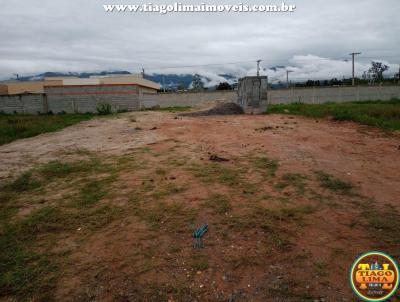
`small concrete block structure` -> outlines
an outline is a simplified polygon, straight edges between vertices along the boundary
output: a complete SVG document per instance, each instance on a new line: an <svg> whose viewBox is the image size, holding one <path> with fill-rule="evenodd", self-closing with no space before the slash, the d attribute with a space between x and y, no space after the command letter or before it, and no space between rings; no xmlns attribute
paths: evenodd
<svg viewBox="0 0 400 302"><path fill-rule="evenodd" d="M268 76L250 76L239 79L238 86L238 103L243 109L247 113L260 113L265 112L267 108L268 86Z"/></svg>

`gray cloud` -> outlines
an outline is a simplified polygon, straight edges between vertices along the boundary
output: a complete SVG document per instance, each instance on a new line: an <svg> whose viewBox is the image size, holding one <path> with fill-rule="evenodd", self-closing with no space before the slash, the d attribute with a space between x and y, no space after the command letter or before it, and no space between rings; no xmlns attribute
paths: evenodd
<svg viewBox="0 0 400 302"><path fill-rule="evenodd" d="M190 68L162 69L169 66L181 66L244 61L264 59L262 66L266 68L278 65L290 66L296 72L291 75L301 78L334 77L350 76L350 64L343 61L351 51L363 51L355 68L359 74L366 69L372 59L385 60L394 72L400 62L400 54L398 48L400 44L400 20L398 16L400 5L398 0L313 1L309 0L285 1L298 7L296 12L283 14L251 13L195 13L162 15L147 13L106 13L101 5L108 3L131 4L140 2L90 0L86 1L70 0L2 0L0 15L0 78L10 77L12 73L29 74L47 71L93 71L122 69L137 73L143 66L150 72L177 73L198 72L218 81L218 73L234 73L241 75L255 73L255 63L247 63ZM272 74L268 71L270 77L281 78L279 71ZM259 3L273 4L280 1L264 1ZM224 3L234 4L240 2L230 0ZM186 3L202 3L191 1L180 1ZM219 4L217 0L211 4Z"/></svg>

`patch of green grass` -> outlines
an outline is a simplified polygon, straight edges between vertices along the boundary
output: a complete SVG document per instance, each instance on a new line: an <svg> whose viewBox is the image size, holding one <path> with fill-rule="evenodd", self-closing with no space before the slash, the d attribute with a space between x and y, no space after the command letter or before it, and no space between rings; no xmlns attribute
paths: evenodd
<svg viewBox="0 0 400 302"><path fill-rule="evenodd" d="M94 114L75 114L53 115L8 115L0 114L0 145L8 143L21 138L33 137L42 133L53 132L85 120L88 120L95 116Z"/></svg>
<svg viewBox="0 0 400 302"><path fill-rule="evenodd" d="M156 174L161 176L165 176L167 173L167 171L166 170L161 168L157 168L155 171Z"/></svg>
<svg viewBox="0 0 400 302"><path fill-rule="evenodd" d="M263 174L264 175L268 177L272 177L276 175L275 174L278 168L278 161L276 160L271 159L267 157L261 157L253 160L253 165L254 165L256 169L260 170Z"/></svg>
<svg viewBox="0 0 400 302"><path fill-rule="evenodd" d="M71 174L76 173L92 172L97 170L103 167L102 163L96 158L93 157L89 160L83 160L72 162L62 162L58 160L54 160L40 166L37 170L43 177L48 178L61 177L65 177Z"/></svg>
<svg viewBox="0 0 400 302"><path fill-rule="evenodd" d="M305 215L307 215L312 213L317 209L313 206L309 205L305 205L303 206L291 207L281 208L275 211L274 212L275 217L279 218L280 220L284 220L286 221L291 220L298 221L303 219Z"/></svg>
<svg viewBox="0 0 400 302"><path fill-rule="evenodd" d="M395 130L400 130L400 99L393 99L389 101L374 101L356 102L336 103L314 104L309 104L295 103L287 105L271 105L268 109L268 113L278 113L302 115L315 118L332 117L336 120L348 120L384 129Z"/></svg>
<svg viewBox="0 0 400 302"><path fill-rule="evenodd" d="M32 168L28 171L23 173L13 181L2 185L0 188L0 223L3 223L9 219L18 212L18 208L24 203L24 199L32 198L31 193L37 195L44 190L50 185L61 179L67 178L65 185L71 180L79 179L79 182L75 182L73 186L75 186L80 190L78 198L73 198L76 205L83 206L91 205L95 203L105 196L109 186L116 178L116 172L107 164L103 164L98 159L92 158L90 160L71 162L52 161L37 167ZM92 180L86 177L98 172L105 172L103 171L111 172L112 175L104 176L96 180ZM29 200L30 204L33 201Z"/></svg>
<svg viewBox="0 0 400 302"><path fill-rule="evenodd" d="M242 191L243 194L246 195L252 195L256 194L259 190L259 187L254 183L247 182L245 185L245 186Z"/></svg>
<svg viewBox="0 0 400 302"><path fill-rule="evenodd" d="M6 184L2 188L3 191L14 192L20 193L34 190L44 186L54 181L58 178L62 178L79 173L90 173L102 171L109 171L110 167L101 163L98 159L92 158L89 160L84 160L73 162L61 162L57 160L48 162L48 163L33 168L28 171L23 173L10 183Z"/></svg>
<svg viewBox="0 0 400 302"><path fill-rule="evenodd" d="M207 269L208 269L209 265L208 259L208 255L203 253L195 252L197 253L192 253L192 256L189 262L190 265L194 271L203 271Z"/></svg>
<svg viewBox="0 0 400 302"><path fill-rule="evenodd" d="M327 276L328 267L327 263L320 261L316 261L314 264L315 269L318 275L321 276Z"/></svg>
<svg viewBox="0 0 400 302"><path fill-rule="evenodd" d="M305 216L314 212L315 211L315 207L308 205L303 206L291 207L284 207L276 209L272 209L261 207L262 206L255 207L253 211L248 218L251 226L257 227L269 232L271 238L277 245L282 247L287 246L287 240L280 235L281 224L284 223L291 225L300 226Z"/></svg>
<svg viewBox="0 0 400 302"><path fill-rule="evenodd" d="M168 196L180 193L186 190L186 188L182 186L177 185L173 183L168 183L168 184L160 188L159 190L155 191L151 194L155 199L160 200ZM156 187L155 185L154 188Z"/></svg>
<svg viewBox="0 0 400 302"><path fill-rule="evenodd" d="M21 298L28 296L33 297L42 297L42 294L53 288L54 284L52 274L56 268L55 264L50 261L48 256L44 253L37 253L33 248L33 244L39 233L53 230L55 230L54 222L58 219L53 208L43 208L24 219L12 224L8 224L3 227L1 231L0 242L0 290L3 295L15 295Z"/></svg>
<svg viewBox="0 0 400 302"><path fill-rule="evenodd" d="M173 167L181 167L186 165L188 161L187 159L183 157L184 158L168 158L167 160L167 164Z"/></svg>
<svg viewBox="0 0 400 302"><path fill-rule="evenodd" d="M7 186L6 187L5 189L7 189L11 190L15 192L21 192L33 190L40 187L41 186L41 182L37 179L34 178L31 171L27 171L29 172L25 172Z"/></svg>
<svg viewBox="0 0 400 302"><path fill-rule="evenodd" d="M244 255L246 256L241 256L237 258L228 261L231 262L235 268L250 266L256 266L260 265L261 262L260 259L254 256Z"/></svg>
<svg viewBox="0 0 400 302"><path fill-rule="evenodd" d="M283 280L278 286L270 287L266 288L267 292L274 298L281 299L278 301L295 301L310 302L315 300L311 295L307 289L306 289L304 284L302 285L298 282L294 280Z"/></svg>
<svg viewBox="0 0 400 302"><path fill-rule="evenodd" d="M374 202L370 202L363 205L363 209L362 214L369 224L371 236L375 238L381 244L397 245L400 241L400 214L392 205L377 206Z"/></svg>
<svg viewBox="0 0 400 302"><path fill-rule="evenodd" d="M191 224L193 224L196 213L194 209L186 207L181 203L176 202L169 204L165 202L160 201L148 205L144 202L140 203L140 202L135 203L135 207L133 209L133 213L143 220L153 229L157 230L163 227L170 231L179 233L180 232L189 232Z"/></svg>
<svg viewBox="0 0 400 302"><path fill-rule="evenodd" d="M17 213L19 208L15 201L18 195L17 193L4 192L0 192L0 227L1 229L2 224L6 223Z"/></svg>
<svg viewBox="0 0 400 302"><path fill-rule="evenodd" d="M69 181L75 180L72 185L78 187L78 195L72 194L72 202L79 198L79 205L93 205L107 194L109 186L116 178L118 170L113 165L103 162L91 156L90 159L73 162L52 161L48 163L34 168L22 174L15 180L2 186L0 192L0 297L7 296L15 297L19 301L51 301L58 275L58 264L64 254L52 252L52 242L56 241L61 234L76 232L78 228L84 230L85 234L103 227L124 214L122 208L105 205L100 205L83 208L70 206L70 200L66 197L66 203L56 202L54 206L42 206L21 218L15 215L21 206L31 201L32 193L37 194L34 190L47 189L49 184L58 186L63 183L68 185Z"/></svg>
<svg viewBox="0 0 400 302"><path fill-rule="evenodd" d="M318 171L316 172L315 172L317 179L322 187L337 192L345 194L349 194L350 193L352 188L352 184L350 182L344 181L322 171Z"/></svg>
<svg viewBox="0 0 400 302"><path fill-rule="evenodd" d="M268 235L268 239L272 242L277 249L286 250L291 244L287 238L288 235L287 228L283 225L299 227L301 224L305 216L314 212L316 208L308 205L304 206L292 207L286 207L275 209L268 208L257 205L256 206L248 207L244 213L224 217L221 223L230 229L241 232L244 231L258 229L265 231Z"/></svg>
<svg viewBox="0 0 400 302"><path fill-rule="evenodd" d="M209 163L202 165L192 165L189 169L193 174L193 175L197 177L201 180L206 183L219 183L234 187L239 185L244 184L243 175L243 171L226 166L220 163Z"/></svg>
<svg viewBox="0 0 400 302"><path fill-rule="evenodd" d="M341 256L346 255L346 253L344 249L339 247L334 247L332 250L331 254L331 258L334 259Z"/></svg>
<svg viewBox="0 0 400 302"><path fill-rule="evenodd" d="M91 230L99 228L109 223L122 213L119 208L106 206L87 211L70 211L59 208L47 206L33 212L25 218L12 222L5 223L0 230L1 235L0 238L0 296L7 295L11 295L16 297L21 300L49 301L53 299L53 293L58 275L58 270L57 255L52 254L48 245L49 237L53 237L65 231L73 231L80 227ZM43 242L38 239L46 237L46 241ZM40 252L36 249L40 245Z"/></svg>
<svg viewBox="0 0 400 302"><path fill-rule="evenodd" d="M211 194L203 203L202 205L206 207L214 209L215 212L219 214L223 214L231 210L231 206L230 202L227 197L221 194L214 193L216 194Z"/></svg>
<svg viewBox="0 0 400 302"><path fill-rule="evenodd" d="M81 206L89 206L95 204L103 198L107 193L105 189L105 182L101 180L92 180L85 184L80 191L80 197L79 195L78 205Z"/></svg>
<svg viewBox="0 0 400 302"><path fill-rule="evenodd" d="M181 252L182 248L179 246L173 244L175 243L171 243L174 245L169 246L168 251L169 253L174 254Z"/></svg>
<svg viewBox="0 0 400 302"><path fill-rule="evenodd" d="M131 291L134 291L136 297L140 297L144 301L185 301L185 298L193 295L198 290L191 288L190 290L186 282L175 281L173 285L162 283L153 283L147 282L143 284L137 284L131 286ZM127 299L126 294L122 292L120 293L113 293L113 300L118 301L122 301ZM90 300L89 296L85 301Z"/></svg>
<svg viewBox="0 0 400 302"><path fill-rule="evenodd" d="M301 174L297 173L286 173L281 177L281 181L276 184L275 187L280 190L281 190L289 186L294 186L299 194L303 194L305 190L305 181L307 177Z"/></svg>

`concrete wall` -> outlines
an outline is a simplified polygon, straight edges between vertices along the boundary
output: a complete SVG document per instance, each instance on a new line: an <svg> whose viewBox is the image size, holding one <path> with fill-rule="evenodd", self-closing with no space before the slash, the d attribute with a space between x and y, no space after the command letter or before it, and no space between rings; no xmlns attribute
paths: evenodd
<svg viewBox="0 0 400 302"><path fill-rule="evenodd" d="M75 86L53 86L45 87L45 92L47 96L47 109L55 113L63 111L69 113L77 112L81 113L90 112L96 112L97 106L101 103L107 103L111 105L113 111L125 110L132 111L140 109L139 92L137 85L98 85L94 86L90 85L79 85Z"/></svg>
<svg viewBox="0 0 400 302"><path fill-rule="evenodd" d="M400 86L357 86L353 87L325 87L295 88L271 90L268 91L268 103L273 104L286 104L295 102L308 103L312 104L313 103L338 102L361 101L372 100L388 100L392 98L400 98Z"/></svg>
<svg viewBox="0 0 400 302"><path fill-rule="evenodd" d="M45 104L45 94L21 94L19 95L0 95L0 111L11 114L16 112L22 114L37 114L38 112L42 113L46 111Z"/></svg>
<svg viewBox="0 0 400 302"><path fill-rule="evenodd" d="M216 102L217 103L232 102L236 102L237 98L237 94L236 91L217 91L215 92L189 92L167 93L160 93L156 95L144 94L142 103L144 107L149 108L155 106L165 107L176 106L189 106L194 107Z"/></svg>
<svg viewBox="0 0 400 302"><path fill-rule="evenodd" d="M39 94L0 95L0 111L7 113L19 113L34 114L41 112L53 111L55 113L63 111L68 112L96 112L96 108L99 103L107 103L111 104L113 111L124 110L140 110L140 102L147 108L158 105L162 107L177 106L193 106L212 105L216 103L237 102L237 91L229 91L203 92L198 93L192 92L149 94L144 92L136 85L112 85L90 86L81 85L79 86L57 86L45 87L47 95ZM272 104L297 102L310 103L337 102L372 100L387 100L393 98L400 98L400 86L378 86L374 87L341 87L280 89L268 91L268 102Z"/></svg>
<svg viewBox="0 0 400 302"><path fill-rule="evenodd" d="M296 102L311 103L340 102L374 100L388 100L392 98L400 98L400 86L383 86L359 87L329 87L325 88L321 87L280 89L268 89L268 104L286 104ZM237 91L217 91L215 92L198 92L160 93L156 95L143 95L143 105L148 108L154 106L166 107L173 106L200 106L204 104L215 102L219 103L224 102L237 102Z"/></svg>

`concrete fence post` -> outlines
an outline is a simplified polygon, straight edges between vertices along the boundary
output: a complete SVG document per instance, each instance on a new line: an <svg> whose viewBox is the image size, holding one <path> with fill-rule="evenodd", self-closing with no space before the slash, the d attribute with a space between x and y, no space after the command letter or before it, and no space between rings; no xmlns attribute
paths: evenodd
<svg viewBox="0 0 400 302"><path fill-rule="evenodd" d="M138 91L139 89L138 94L139 110L140 111L141 111L143 107L142 108L143 95L142 90L138 87L137 86Z"/></svg>
<svg viewBox="0 0 400 302"><path fill-rule="evenodd" d="M292 86L290 89L290 98L289 103L292 103L294 98L294 90Z"/></svg>
<svg viewBox="0 0 400 302"><path fill-rule="evenodd" d="M315 86L313 86L312 93L312 103L315 104Z"/></svg>
<svg viewBox="0 0 400 302"><path fill-rule="evenodd" d="M44 113L48 113L49 109L48 108L48 104L47 95L45 94L40 95L42 96L43 111Z"/></svg>
<svg viewBox="0 0 400 302"><path fill-rule="evenodd" d="M356 86L356 100L359 101L360 101L360 90L359 86Z"/></svg>
<svg viewBox="0 0 400 302"><path fill-rule="evenodd" d="M25 105L21 94L19 94L19 97L20 109L23 114L25 114Z"/></svg>

